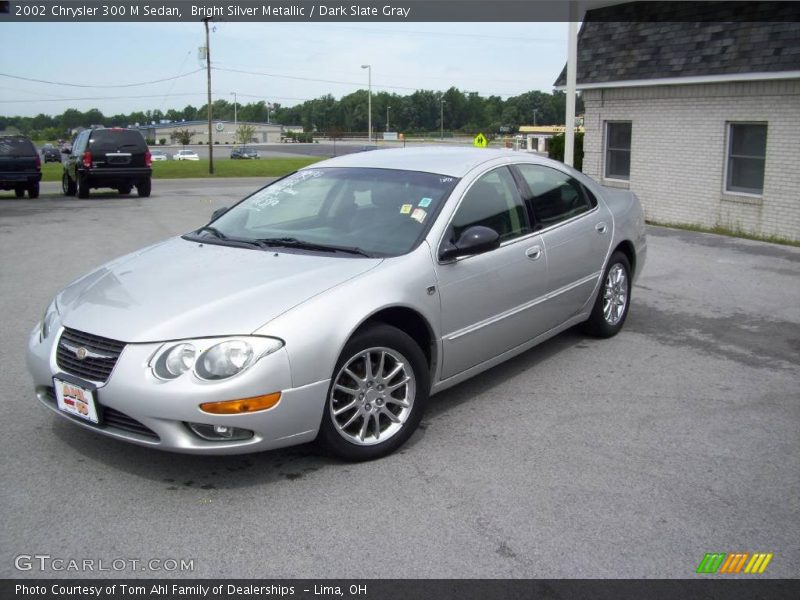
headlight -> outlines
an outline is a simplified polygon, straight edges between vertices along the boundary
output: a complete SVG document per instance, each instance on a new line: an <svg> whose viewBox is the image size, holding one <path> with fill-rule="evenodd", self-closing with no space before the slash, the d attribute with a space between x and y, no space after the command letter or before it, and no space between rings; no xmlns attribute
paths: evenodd
<svg viewBox="0 0 800 600"><path fill-rule="evenodd" d="M278 350L283 346L283 341L276 338L250 336L244 337L189 340L176 343L169 343L162 346L150 361L150 368L156 377L163 380L173 380L192 370L198 378L209 381L223 380L234 376L245 370L261 358Z"/></svg>
<svg viewBox="0 0 800 600"><path fill-rule="evenodd" d="M59 315L55 300L53 300L46 310L41 321L40 334L40 341L47 339L52 331Z"/></svg>

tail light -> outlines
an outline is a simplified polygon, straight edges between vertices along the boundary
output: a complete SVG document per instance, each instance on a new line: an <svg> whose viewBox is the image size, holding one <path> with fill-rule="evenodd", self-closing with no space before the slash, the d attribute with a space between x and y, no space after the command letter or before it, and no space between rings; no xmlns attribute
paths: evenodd
<svg viewBox="0 0 800 600"><path fill-rule="evenodd" d="M37 170L41 170L41 159L39 155L37 153L35 156L36 162L35 160Z"/></svg>
<svg viewBox="0 0 800 600"><path fill-rule="evenodd" d="M151 153L148 149L145 153L144 158L145 166L147 167L151 167L152 163L152 157Z"/></svg>
<svg viewBox="0 0 800 600"><path fill-rule="evenodd" d="M90 151L85 151L83 155L82 162L83 166L87 168L91 168L92 166L92 155Z"/></svg>

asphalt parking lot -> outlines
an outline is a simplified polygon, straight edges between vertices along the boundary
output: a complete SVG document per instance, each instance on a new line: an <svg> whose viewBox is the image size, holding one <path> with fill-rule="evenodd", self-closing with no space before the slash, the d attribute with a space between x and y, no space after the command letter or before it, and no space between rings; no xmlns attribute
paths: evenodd
<svg viewBox="0 0 800 600"><path fill-rule="evenodd" d="M260 180L158 180L149 199L102 194L83 200L54 197L32 200L0 195L0 286L3 434L0 570L1 577L79 577L82 573L15 569L14 556L39 553L67 559L194 559L194 571L169 576L265 578L295 577L552 578L692 577L705 552L773 552L765 577L797 577L800 552L800 249L662 228L649 228L649 260L635 290L627 326L618 337L600 342L572 330L484 374L435 397L419 431L399 453L371 464L344 464L320 455L310 446L238 457L200 457L168 454L105 439L55 417L35 400L24 362L25 340L55 292L74 278L110 258L203 224L212 212L262 185ZM157 576L165 573L121 571L87 575Z"/></svg>

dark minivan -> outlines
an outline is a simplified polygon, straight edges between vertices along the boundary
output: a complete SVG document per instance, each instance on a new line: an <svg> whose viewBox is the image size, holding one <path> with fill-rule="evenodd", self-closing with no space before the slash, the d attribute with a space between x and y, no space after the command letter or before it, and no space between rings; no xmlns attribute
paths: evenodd
<svg viewBox="0 0 800 600"><path fill-rule="evenodd" d="M37 198L40 192L41 170L41 160L33 143L26 137L18 135L12 136L0 136L0 190L14 190L17 198L22 198L27 190L29 198Z"/></svg>
<svg viewBox="0 0 800 600"><path fill-rule="evenodd" d="M69 197L76 194L81 198L87 198L91 189L105 187L117 189L120 194L129 194L133 187L137 188L138 197L149 197L151 190L151 155L144 138L137 129L113 128L94 128L85 130L78 134L73 141L71 151L65 151L68 156L64 163L64 172L62 178L63 193Z"/></svg>

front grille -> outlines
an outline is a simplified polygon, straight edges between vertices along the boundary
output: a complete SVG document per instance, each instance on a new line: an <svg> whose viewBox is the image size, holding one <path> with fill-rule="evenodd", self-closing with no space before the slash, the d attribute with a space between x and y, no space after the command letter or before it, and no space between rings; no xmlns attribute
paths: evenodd
<svg viewBox="0 0 800 600"><path fill-rule="evenodd" d="M66 372L96 382L105 382L113 369L120 354L125 347L125 343L65 328L59 340L56 357L58 366ZM76 350L81 348L87 350L87 356L82 360L77 357ZM93 353L100 356L92 356Z"/></svg>
<svg viewBox="0 0 800 600"><path fill-rule="evenodd" d="M145 425L124 413L110 407L103 405L98 402L97 406L100 417L100 424L95 424L90 421L71 415L67 413L61 413L66 416L81 423L86 424L98 429L121 430L157 440L161 439L156 433ZM48 387L45 391L46 399L55 406L57 406L57 401L54 387Z"/></svg>

